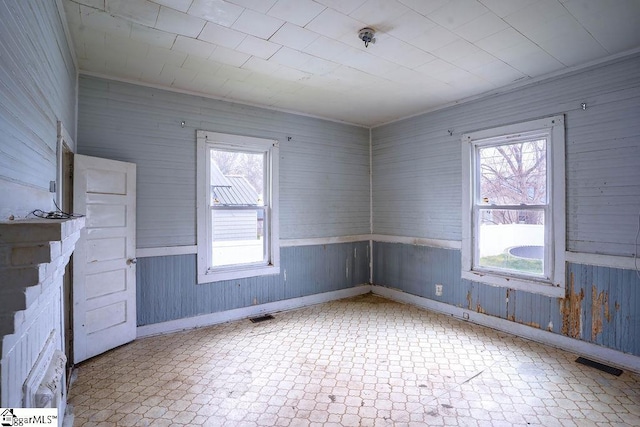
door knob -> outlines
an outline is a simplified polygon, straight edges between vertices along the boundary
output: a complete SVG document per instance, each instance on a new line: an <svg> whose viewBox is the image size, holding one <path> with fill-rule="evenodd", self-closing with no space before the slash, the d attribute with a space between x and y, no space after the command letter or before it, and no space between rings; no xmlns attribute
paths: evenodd
<svg viewBox="0 0 640 427"><path fill-rule="evenodd" d="M133 257L135 258L126 259L128 260L126 261L127 265L133 265L137 264L137 258Z"/></svg>

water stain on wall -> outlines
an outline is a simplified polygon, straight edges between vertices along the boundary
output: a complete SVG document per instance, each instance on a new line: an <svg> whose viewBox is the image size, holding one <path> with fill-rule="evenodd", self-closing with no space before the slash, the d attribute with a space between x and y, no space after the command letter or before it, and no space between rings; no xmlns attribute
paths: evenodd
<svg viewBox="0 0 640 427"><path fill-rule="evenodd" d="M576 293L574 289L574 273L570 273L569 287L567 291L567 297L564 299L560 299L562 318L562 334L574 338L581 338L582 310L582 302L584 298L584 289L580 289L580 293Z"/></svg>
<svg viewBox="0 0 640 427"><path fill-rule="evenodd" d="M602 290L599 294L595 285L592 285L592 303L591 312L592 316L591 333L591 340L595 341L598 334L602 333L603 329L603 314L608 323L611 320L609 311L608 300L608 293Z"/></svg>

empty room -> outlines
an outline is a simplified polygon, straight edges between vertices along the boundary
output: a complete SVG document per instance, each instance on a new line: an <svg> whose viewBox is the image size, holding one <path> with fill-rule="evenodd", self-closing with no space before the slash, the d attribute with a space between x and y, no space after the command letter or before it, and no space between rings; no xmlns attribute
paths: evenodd
<svg viewBox="0 0 640 427"><path fill-rule="evenodd" d="M45 421L62 426L433 426L640 426L640 2L636 0L4 0L0 2L0 410L3 426Z"/></svg>

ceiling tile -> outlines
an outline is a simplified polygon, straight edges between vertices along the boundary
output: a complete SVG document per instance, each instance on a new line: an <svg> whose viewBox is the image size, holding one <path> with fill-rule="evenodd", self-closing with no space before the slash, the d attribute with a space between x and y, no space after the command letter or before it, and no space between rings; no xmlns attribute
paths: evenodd
<svg viewBox="0 0 640 427"><path fill-rule="evenodd" d="M105 53L109 50L105 50L106 43L105 42L106 34L101 31L88 31L86 26L81 30L75 30L71 32L75 33L77 31L81 32L79 34L82 38L82 43L75 43L77 51L77 55L79 58L84 57L88 57L90 54L106 56Z"/></svg>
<svg viewBox="0 0 640 427"><path fill-rule="evenodd" d="M433 60L434 56L419 49L403 41L387 35L382 34L379 38L376 44L370 46L369 50L372 55L381 57L399 65L412 69Z"/></svg>
<svg viewBox="0 0 640 427"><path fill-rule="evenodd" d="M460 39L460 37L448 30L438 25L409 41L413 45L427 52L431 53L440 48Z"/></svg>
<svg viewBox="0 0 640 427"><path fill-rule="evenodd" d="M198 39L233 49L239 45L246 36L245 34L235 30L212 23L208 22L198 37Z"/></svg>
<svg viewBox="0 0 640 427"><path fill-rule="evenodd" d="M303 27L313 19L325 9L325 7L311 0L278 0L276 4L268 11L268 15L278 18Z"/></svg>
<svg viewBox="0 0 640 427"><path fill-rule="evenodd" d="M231 49L221 46L217 46L214 51L209 58L212 60L219 62L223 64L227 64L236 67L241 67L250 57L250 55Z"/></svg>
<svg viewBox="0 0 640 427"><path fill-rule="evenodd" d="M406 13L398 17L390 23L390 27L386 32L391 35L407 42L411 42L422 35L429 30L437 26L434 22L430 20L416 11L411 10Z"/></svg>
<svg viewBox="0 0 640 427"><path fill-rule="evenodd" d="M386 75L384 77L389 80L399 83L411 83L419 81L424 80L425 76L419 72L403 67L398 67L390 72Z"/></svg>
<svg viewBox="0 0 640 427"><path fill-rule="evenodd" d="M164 6L183 12L187 12L193 0L152 0L153 2L158 4Z"/></svg>
<svg viewBox="0 0 640 427"><path fill-rule="evenodd" d="M83 5L102 10L104 11L105 9L105 0L65 0L65 3L70 3L72 2L76 4L76 5L79 4Z"/></svg>
<svg viewBox="0 0 640 427"><path fill-rule="evenodd" d="M229 27L234 23L243 11L245 9L232 3L226 2L222 0L193 0L193 2L187 13L190 15L224 26Z"/></svg>
<svg viewBox="0 0 640 427"><path fill-rule="evenodd" d="M252 10L246 9L231 27L234 29L267 40L285 23L282 20L256 12Z"/></svg>
<svg viewBox="0 0 640 427"><path fill-rule="evenodd" d="M568 31L563 34L559 34L555 37L547 40L539 41L538 45L555 58L567 66L574 66L600 58L604 57L609 53L585 30L581 27L579 31Z"/></svg>
<svg viewBox="0 0 640 427"><path fill-rule="evenodd" d="M477 0L452 0L436 10L428 14L428 17L435 22L448 29L454 29L471 21L488 12L487 8Z"/></svg>
<svg viewBox="0 0 640 427"><path fill-rule="evenodd" d="M484 50L490 53L495 53L513 46L516 46L522 43L529 42L529 40L513 28L510 27L506 29L486 37L476 42L475 45Z"/></svg>
<svg viewBox="0 0 640 427"><path fill-rule="evenodd" d="M416 71L420 73L430 77L437 78L441 76L458 68L454 65L450 63L437 58L432 61L417 68Z"/></svg>
<svg viewBox="0 0 640 427"><path fill-rule="evenodd" d="M367 0L316 0L316 2L324 5L331 8L344 14L349 14L355 10L363 4Z"/></svg>
<svg viewBox="0 0 640 427"><path fill-rule="evenodd" d="M176 38L176 35L138 24L132 24L131 33L131 39L160 47L171 48Z"/></svg>
<svg viewBox="0 0 640 427"><path fill-rule="evenodd" d="M305 48L304 52L314 56L333 61L338 62L347 49L352 49L352 48L336 40L321 36Z"/></svg>
<svg viewBox="0 0 640 427"><path fill-rule="evenodd" d="M243 40L237 48L238 51L254 56L265 59L268 59L282 47L281 45L252 36L249 35Z"/></svg>
<svg viewBox="0 0 640 427"><path fill-rule="evenodd" d="M189 87L189 83L194 79L197 74L197 71L187 69L180 67L168 69L167 70L163 69L162 72L169 72L174 76L174 80L172 84L173 87L181 88L185 89Z"/></svg>
<svg viewBox="0 0 640 427"><path fill-rule="evenodd" d="M105 58L101 57L94 58L78 58L79 66L83 67L83 70L91 71L94 72L103 73L106 71L106 67Z"/></svg>
<svg viewBox="0 0 640 427"><path fill-rule="evenodd" d="M165 66L158 75L154 71L150 70L142 72L141 76L141 80L153 84L167 87L171 86L175 78L174 74L171 70L172 66Z"/></svg>
<svg viewBox="0 0 640 427"><path fill-rule="evenodd" d="M285 47L283 47L270 58L271 61L305 72L312 74L325 74L337 68L338 65L329 61L319 58Z"/></svg>
<svg viewBox="0 0 640 427"><path fill-rule="evenodd" d="M216 47L214 44L199 40L191 38L178 35L174 44L171 50L185 53L189 55L194 55L203 58L209 58L211 54L212 54Z"/></svg>
<svg viewBox="0 0 640 427"><path fill-rule="evenodd" d="M376 57L366 52L359 51L346 57L341 61L346 65L374 76L383 77L387 75L400 66L382 58Z"/></svg>
<svg viewBox="0 0 640 427"><path fill-rule="evenodd" d="M248 8L261 13L265 13L275 4L277 0L226 0L235 4L243 7Z"/></svg>
<svg viewBox="0 0 640 427"><path fill-rule="evenodd" d="M570 17L569 12L556 0L540 0L532 4L508 15L503 19L510 25L528 37L530 34L534 34L541 31L546 26L548 21L554 20L560 17Z"/></svg>
<svg viewBox="0 0 640 427"><path fill-rule="evenodd" d="M106 11L113 15L129 19L140 24L152 27L155 25L158 15L160 7L158 5L146 0L106 0Z"/></svg>
<svg viewBox="0 0 640 427"><path fill-rule="evenodd" d="M492 62L486 63L478 67L467 70L471 73L487 81L499 86L507 85L526 77L523 73L519 71L499 60L495 60Z"/></svg>
<svg viewBox="0 0 640 427"><path fill-rule="evenodd" d="M220 64L219 68L215 74L216 78L226 80L242 81L246 81L253 74L251 71L240 68L235 67L227 64Z"/></svg>
<svg viewBox="0 0 640 427"><path fill-rule="evenodd" d="M192 55L188 55L188 56L181 66L183 68L192 70L200 72L207 72L213 74L220 67L220 63L200 57Z"/></svg>
<svg viewBox="0 0 640 427"><path fill-rule="evenodd" d="M103 70L92 70L95 71L101 71L106 72L110 74L117 75L117 70L126 67L126 54L122 52L118 52L110 50L105 52L103 56L105 63Z"/></svg>
<svg viewBox="0 0 640 427"><path fill-rule="evenodd" d="M518 81L540 76L640 46L640 0L255 0L62 0L80 70L198 92L217 97L288 109L355 123L373 125L461 99ZM367 49L357 35L358 29L372 25L377 31L377 42Z"/></svg>
<svg viewBox="0 0 640 427"><path fill-rule="evenodd" d="M268 40L297 50L302 50L320 36L313 32L290 23L286 23Z"/></svg>
<svg viewBox="0 0 640 427"><path fill-rule="evenodd" d="M105 33L105 47L108 46L114 50L118 50L128 55L138 56L143 58L147 56L150 48L150 45L146 43L135 41L123 34Z"/></svg>
<svg viewBox="0 0 640 427"><path fill-rule="evenodd" d="M132 23L121 18L115 17L108 13L84 6L80 6L80 16L82 24L87 27L109 33L130 36Z"/></svg>
<svg viewBox="0 0 640 427"><path fill-rule="evenodd" d="M480 0L483 4L499 17L504 17L522 9L540 0Z"/></svg>
<svg viewBox="0 0 640 427"><path fill-rule="evenodd" d="M152 62L163 62L167 65L181 66L186 60L188 55L186 53L163 48L157 47L150 47L147 52L146 57Z"/></svg>
<svg viewBox="0 0 640 427"><path fill-rule="evenodd" d="M457 59L463 58L477 53L482 51L479 48L465 40L459 39L438 49L432 52L434 55L448 62L452 62Z"/></svg>
<svg viewBox="0 0 640 427"><path fill-rule="evenodd" d="M486 65L497 61L496 57L482 50L478 50L474 53L468 54L449 61L453 64L465 70L470 71Z"/></svg>
<svg viewBox="0 0 640 427"><path fill-rule="evenodd" d="M259 73L276 77L281 80L296 81L309 78L310 74L284 66L274 62L255 57L251 57L242 67L243 69L251 71L255 73Z"/></svg>
<svg viewBox="0 0 640 427"><path fill-rule="evenodd" d="M494 52L495 56L524 74L533 77L540 76L550 72L556 71L562 68L563 64L543 50L538 46L527 39L525 39L519 43Z"/></svg>
<svg viewBox="0 0 640 427"><path fill-rule="evenodd" d="M419 13L425 16L434 11L445 5L445 4L451 0L431 0L427 1L423 0L399 0L400 2L414 10Z"/></svg>
<svg viewBox="0 0 640 427"><path fill-rule="evenodd" d="M206 21L178 11L165 7L161 7L159 13L157 22L155 27L161 30L195 38L199 35L203 28Z"/></svg>
<svg viewBox="0 0 640 427"><path fill-rule="evenodd" d="M506 21L522 34L567 66L572 66L604 56L608 53L563 6L554 1L546 0L534 4L506 17Z"/></svg>
<svg viewBox="0 0 640 427"><path fill-rule="evenodd" d="M70 30L72 30L76 27L80 27L82 22L80 16L80 5L69 0L65 0L62 2L65 12L65 16Z"/></svg>
<svg viewBox="0 0 640 427"><path fill-rule="evenodd" d="M616 53L631 49L640 45L640 27L639 23L640 11L640 0L602 0L595 2L591 0L572 0L564 3L564 6L609 53Z"/></svg>
<svg viewBox="0 0 640 427"><path fill-rule="evenodd" d="M162 70L165 65L160 61L150 61L149 58L141 57L137 56L134 54L128 54L127 57L126 69L130 72L134 73L139 76L140 76L144 73L152 75L160 75Z"/></svg>
<svg viewBox="0 0 640 427"><path fill-rule="evenodd" d="M357 38L358 30L366 26L365 24L353 18L331 9L326 9L314 19L306 25L306 28L324 36L338 39L347 34L353 34L353 38Z"/></svg>
<svg viewBox="0 0 640 427"><path fill-rule="evenodd" d="M410 10L397 0L367 0L365 3L353 12L349 14L352 18L356 19L364 23L368 26L372 26L377 30L386 31L392 22L401 15L406 13Z"/></svg>
<svg viewBox="0 0 640 427"><path fill-rule="evenodd" d="M275 63L290 67L298 70L302 70L302 65L305 63L309 56L295 50L285 47L284 47L271 57L269 61Z"/></svg>
<svg viewBox="0 0 640 427"><path fill-rule="evenodd" d="M352 87L356 87L379 84L383 81L380 77L374 76L371 75L347 66L341 66L334 71L328 76L332 79L349 84Z"/></svg>
<svg viewBox="0 0 640 427"><path fill-rule="evenodd" d="M475 42L479 40L509 27L507 23L492 12L488 12L455 29L454 32L463 38L471 42Z"/></svg>

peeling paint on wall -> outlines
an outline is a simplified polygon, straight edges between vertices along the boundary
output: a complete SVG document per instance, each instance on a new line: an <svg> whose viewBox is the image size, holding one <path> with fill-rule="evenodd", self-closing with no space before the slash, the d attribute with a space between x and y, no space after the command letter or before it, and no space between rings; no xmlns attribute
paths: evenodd
<svg viewBox="0 0 640 427"><path fill-rule="evenodd" d="M581 338L582 322L582 307L581 303L584 298L584 290L581 288L579 293L574 293L574 273L570 274L569 286L567 294L568 296L564 300L560 300L562 315L562 334L574 338Z"/></svg>
<svg viewBox="0 0 640 427"><path fill-rule="evenodd" d="M597 337L603 330L603 312L608 323L610 321L610 317L608 307L608 292L603 291L598 294L596 286L592 284L592 295L591 314L592 318L591 327L591 340L595 341Z"/></svg>
<svg viewBox="0 0 640 427"><path fill-rule="evenodd" d="M637 338L640 330L640 317L637 313L640 306L640 281L635 271L571 263L567 263L567 286L565 298L558 298L517 290L497 287L460 279L460 251L393 243L374 242L373 251L376 261L373 272L373 283L397 288L405 292L484 314L510 320L512 322L563 335L631 354L640 356L640 342ZM442 297L435 295L434 284L447 283Z"/></svg>

